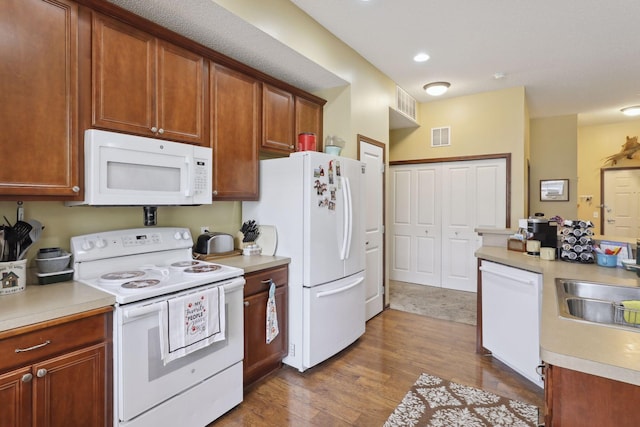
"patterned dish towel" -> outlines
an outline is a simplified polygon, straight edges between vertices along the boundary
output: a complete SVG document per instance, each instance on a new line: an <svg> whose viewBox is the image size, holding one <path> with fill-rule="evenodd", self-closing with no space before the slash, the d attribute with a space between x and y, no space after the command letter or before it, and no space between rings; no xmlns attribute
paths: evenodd
<svg viewBox="0 0 640 427"><path fill-rule="evenodd" d="M225 291L221 286L170 299L164 304L160 313L160 326L162 359L165 365L170 362L211 344L225 339Z"/></svg>
<svg viewBox="0 0 640 427"><path fill-rule="evenodd" d="M269 295L267 303L266 320L266 343L269 344L276 338L279 333L277 314L276 302L275 297L276 285L272 280L271 282L269 291Z"/></svg>

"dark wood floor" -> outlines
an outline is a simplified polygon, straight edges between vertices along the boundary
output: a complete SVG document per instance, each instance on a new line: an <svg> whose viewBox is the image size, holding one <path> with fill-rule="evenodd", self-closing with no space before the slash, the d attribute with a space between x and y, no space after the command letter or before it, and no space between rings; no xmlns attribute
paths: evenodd
<svg viewBox="0 0 640 427"><path fill-rule="evenodd" d="M382 426L392 412L421 373L427 373L543 407L543 391L498 361L475 353L475 326L441 320L388 309L367 323L366 332L356 343L334 357L303 373L286 366L246 391L243 403L216 421L212 426Z"/></svg>

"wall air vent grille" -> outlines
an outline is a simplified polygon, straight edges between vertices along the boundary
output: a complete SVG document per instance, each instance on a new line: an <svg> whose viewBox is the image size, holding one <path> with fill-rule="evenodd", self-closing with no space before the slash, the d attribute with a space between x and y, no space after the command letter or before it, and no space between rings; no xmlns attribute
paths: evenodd
<svg viewBox="0 0 640 427"><path fill-rule="evenodd" d="M396 96L396 109L403 114L416 121L416 100L412 97L408 93L398 86L397 85Z"/></svg>
<svg viewBox="0 0 640 427"><path fill-rule="evenodd" d="M431 128L431 147L435 147L451 146L450 135L450 127L442 127L438 128Z"/></svg>

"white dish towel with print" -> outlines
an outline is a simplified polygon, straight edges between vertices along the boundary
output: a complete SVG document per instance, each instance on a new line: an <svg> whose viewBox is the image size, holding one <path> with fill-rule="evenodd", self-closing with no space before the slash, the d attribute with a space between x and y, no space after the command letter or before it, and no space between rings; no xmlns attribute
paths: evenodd
<svg viewBox="0 0 640 427"><path fill-rule="evenodd" d="M271 282L269 291L269 295L267 303L266 326L266 343L269 344L276 338L279 333L277 314L277 310L275 297L276 285L272 280Z"/></svg>
<svg viewBox="0 0 640 427"><path fill-rule="evenodd" d="M172 361L185 356L199 349L206 347L215 342L225 340L225 293L223 287L215 287L209 289L188 294L183 296L172 298L163 303L160 315L160 336L162 358L165 365Z"/></svg>

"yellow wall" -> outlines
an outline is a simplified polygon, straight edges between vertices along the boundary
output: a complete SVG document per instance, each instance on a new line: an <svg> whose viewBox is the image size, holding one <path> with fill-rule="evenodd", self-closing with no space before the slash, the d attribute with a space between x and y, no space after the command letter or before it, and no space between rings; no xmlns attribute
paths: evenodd
<svg viewBox="0 0 640 427"><path fill-rule="evenodd" d="M578 175L577 168L577 115L572 115L530 120L530 216L537 212L544 213L547 218L557 215L566 219L578 219L577 204L578 197L577 192L578 185L577 180ZM569 201L565 202L559 201L540 201L540 182L544 179L569 179Z"/></svg>
<svg viewBox="0 0 640 427"><path fill-rule="evenodd" d="M577 162L578 166L578 195L593 195L592 202L587 202L583 199L578 199L578 215L580 219L589 219L593 221L596 227L596 233L600 233L600 218L594 218L594 213L601 214L600 206L602 202L601 200L600 177L601 169L605 167L611 167L610 163L605 163L605 159L610 156L619 153L628 136L640 136L640 119L630 121L604 125L590 126L583 126L578 128ZM630 159L620 159L615 167L640 167L640 158Z"/></svg>
<svg viewBox="0 0 640 427"><path fill-rule="evenodd" d="M517 226L517 219L522 218L525 213L525 147L528 115L526 108L524 87L517 87L503 90L424 103L418 107L418 122L421 127L410 129L400 129L390 132L389 161L441 158L487 154L511 153L511 190L511 226ZM431 147L431 128L451 126L451 147Z"/></svg>

